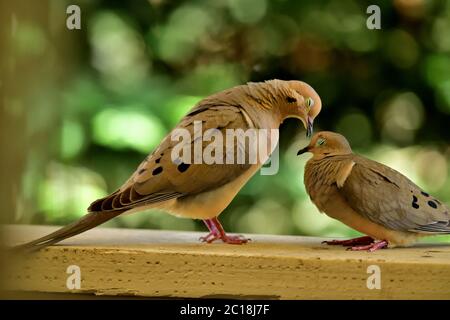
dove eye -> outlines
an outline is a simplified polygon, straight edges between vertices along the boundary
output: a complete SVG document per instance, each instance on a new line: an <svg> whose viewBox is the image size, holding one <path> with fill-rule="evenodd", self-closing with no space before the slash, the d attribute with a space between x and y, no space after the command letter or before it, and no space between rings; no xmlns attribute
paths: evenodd
<svg viewBox="0 0 450 320"><path fill-rule="evenodd" d="M324 145L326 142L326 140L321 138L317 141L317 145L320 146Z"/></svg>
<svg viewBox="0 0 450 320"><path fill-rule="evenodd" d="M314 105L314 101L313 99L309 97L309 99L308 97L305 101L305 103L308 108L312 108Z"/></svg>

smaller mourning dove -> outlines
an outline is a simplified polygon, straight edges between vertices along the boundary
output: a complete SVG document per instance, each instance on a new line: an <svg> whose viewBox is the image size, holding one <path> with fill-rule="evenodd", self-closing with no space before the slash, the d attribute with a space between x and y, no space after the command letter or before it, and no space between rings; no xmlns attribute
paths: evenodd
<svg viewBox="0 0 450 320"><path fill-rule="evenodd" d="M258 83L250 83L225 90L207 97L196 104L150 155L146 157L126 182L116 191L104 198L94 201L88 209L88 213L79 220L48 235L17 247L17 249L35 250L55 243L83 232L103 223L121 214L153 208L157 208L179 217L203 220L210 232L207 236L200 238L206 242L218 240L231 244L245 243L248 239L241 236L227 235L217 218L233 199L239 191L264 163L276 145L279 136L272 137L272 130L276 131L286 118L296 118L301 120L307 130L307 136L311 135L314 120L321 110L321 100L315 90L306 83L299 81L270 80ZM248 156L250 151L245 136L247 132L256 132L264 134L260 138L272 148L266 158L253 163ZM210 149L212 140L201 139L209 133L216 133L214 140L225 137L227 145L208 152L220 158L215 162L197 161L195 154L196 150L202 155ZM180 145L179 139L173 139L175 134L187 132L188 136L182 145L187 147L194 154L190 162L182 160L175 151ZM239 151L244 151L244 162L239 162ZM235 132L236 138L228 138L228 131ZM227 147L231 140L231 149Z"/></svg>
<svg viewBox="0 0 450 320"><path fill-rule="evenodd" d="M424 236L443 234L450 234L450 209L443 203L424 191L402 174L384 165L353 153L351 148L345 137L336 133L323 131L314 135L309 145L297 153L299 155L309 151L314 155L306 164L304 175L304 182L310 198L320 211L368 236L347 240L326 241L327 244L349 246L351 250L365 250L372 251L390 246L407 246Z"/></svg>

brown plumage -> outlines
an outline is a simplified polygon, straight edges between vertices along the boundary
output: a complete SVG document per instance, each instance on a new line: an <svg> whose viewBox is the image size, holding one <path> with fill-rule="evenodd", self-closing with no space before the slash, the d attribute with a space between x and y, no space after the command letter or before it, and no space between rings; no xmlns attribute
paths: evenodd
<svg viewBox="0 0 450 320"><path fill-rule="evenodd" d="M178 216L204 220L211 233L202 240L210 242L218 238L228 243L243 243L248 240L237 236L227 236L217 219L218 215L226 208L240 189L261 166L262 162L255 163L231 164L183 163L178 159L172 160L171 153L179 142L173 140L170 133L151 154L143 161L132 175L117 191L106 197L93 202L88 209L89 213L80 220L49 235L18 247L24 249L36 249L52 244L90 229L122 213L138 211L149 208L158 208ZM187 129L193 138L186 142L194 148L195 129L194 121L200 121L202 125L201 133L205 134L208 129L214 129L224 134L226 129L278 129L285 118L295 117L302 121L309 134L312 130L313 121L321 109L321 101L316 92L308 84L298 81L290 81L273 80L260 83L250 83L220 92L202 100L184 117L174 129ZM234 140L234 150L245 147ZM209 142L203 142L202 151L206 148Z"/></svg>
<svg viewBox="0 0 450 320"><path fill-rule="evenodd" d="M367 249L371 251L390 245L407 245L412 243L422 236L440 234L450 234L450 211L448 207L424 191L402 174L384 165L353 153L347 140L342 135L331 132L318 132L312 139L310 144L298 153L313 152L313 157L306 163L304 178L306 189L312 200L319 210L357 230L369 236L350 240L326 242L330 244L339 244L350 246L355 250L362 250ZM382 240L375 243L374 239Z"/></svg>

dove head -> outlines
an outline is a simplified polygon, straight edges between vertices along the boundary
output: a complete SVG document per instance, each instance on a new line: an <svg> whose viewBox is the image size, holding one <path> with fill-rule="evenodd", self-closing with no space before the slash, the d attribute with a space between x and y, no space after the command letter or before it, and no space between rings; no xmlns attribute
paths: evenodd
<svg viewBox="0 0 450 320"><path fill-rule="evenodd" d="M267 90L257 90L262 87L253 86L251 92L258 96L258 100L265 103L265 105L277 112L280 116L280 122L287 118L296 118L301 120L305 127L308 137L312 136L314 120L320 112L322 106L320 97L314 89L305 82L293 80L289 81L277 80L276 79L267 81L261 86ZM266 94L268 90L271 94Z"/></svg>
<svg viewBox="0 0 450 320"><path fill-rule="evenodd" d="M300 155L306 152L312 152L315 159L321 159L325 157L331 156L351 154L352 150L346 138L342 135L337 133L327 131L323 131L315 134L311 140L309 145L302 149L298 151L297 155Z"/></svg>
<svg viewBox="0 0 450 320"><path fill-rule="evenodd" d="M320 112L322 106L320 97L312 87L306 83L301 81L291 80L293 81L284 81L283 100L282 114L284 118L296 118L301 120L305 127L308 138L313 134L313 126L314 120Z"/></svg>

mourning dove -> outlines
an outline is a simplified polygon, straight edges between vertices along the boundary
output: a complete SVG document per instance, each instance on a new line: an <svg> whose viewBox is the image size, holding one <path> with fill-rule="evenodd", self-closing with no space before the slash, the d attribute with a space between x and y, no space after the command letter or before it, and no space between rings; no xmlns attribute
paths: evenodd
<svg viewBox="0 0 450 320"><path fill-rule="evenodd" d="M297 153L299 155L310 151L314 156L307 162L304 175L304 181L307 192L312 200L319 210L368 236L347 240L326 241L326 244L350 246L352 250L367 250L372 251L389 246L406 246L416 241L419 237L440 234L450 234L450 223L449 208L444 204L424 191L402 174L384 165L353 153L351 148L345 137L336 133L323 131L314 135L309 145Z"/></svg>
<svg viewBox="0 0 450 320"><path fill-rule="evenodd" d="M321 109L321 99L311 86L301 81L291 81L271 80L265 82L242 85L214 94L200 101L162 141L158 147L143 161L132 175L118 190L106 197L93 202L88 209L88 214L79 220L48 235L18 247L24 249L38 249L55 243L90 229L123 213L138 211L150 208L157 208L177 216L203 220L211 233L200 239L208 243L218 239L231 244L240 244L248 241L241 236L230 236L226 234L218 220L218 216L228 205L242 187L262 165L266 159L253 163L212 163L184 162L175 156L173 160L174 149L179 147L179 141L173 141L173 134L187 131L190 135L189 140L182 145L192 147L191 152L197 148L198 135L205 134L210 128L214 132L224 134L230 129L245 131L251 129L278 129L285 118L298 118L303 122L309 137L312 131L314 118L318 115ZM245 148L242 142L232 139L234 151ZM208 142L202 141L200 145L200 152L207 150ZM229 150L224 148L225 152L218 157L223 159L229 155ZM277 141L270 141L271 152ZM272 139L268 133L266 137L268 141Z"/></svg>

